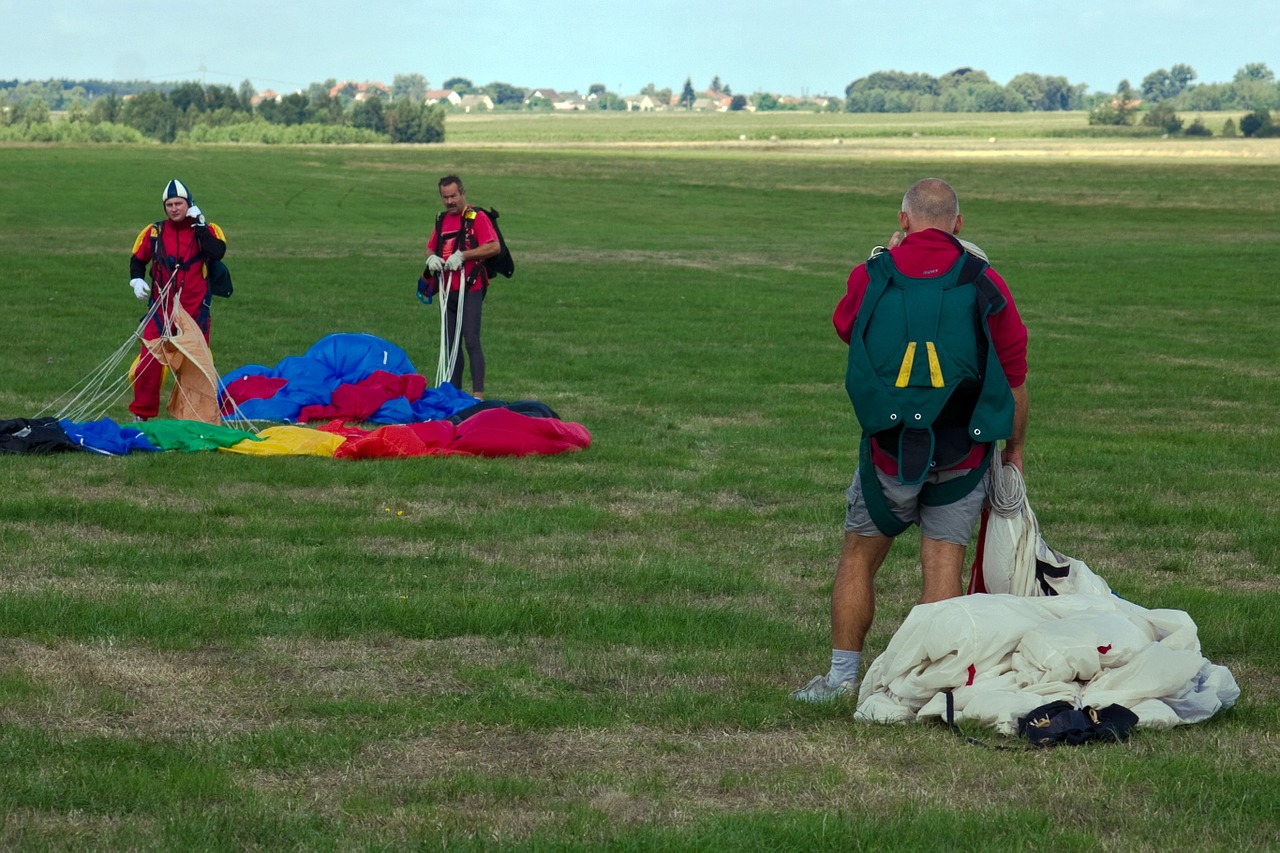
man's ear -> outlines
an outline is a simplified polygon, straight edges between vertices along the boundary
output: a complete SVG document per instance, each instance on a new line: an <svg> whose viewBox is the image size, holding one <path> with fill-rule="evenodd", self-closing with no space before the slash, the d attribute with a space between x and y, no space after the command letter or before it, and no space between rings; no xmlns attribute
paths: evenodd
<svg viewBox="0 0 1280 853"><path fill-rule="evenodd" d="M899 220L900 228L904 234L909 233L910 231L910 220L908 214L904 211L899 211Z"/></svg>
<svg viewBox="0 0 1280 853"><path fill-rule="evenodd" d="M963 214L958 214L955 221L952 232L953 235L958 235L963 227Z"/></svg>

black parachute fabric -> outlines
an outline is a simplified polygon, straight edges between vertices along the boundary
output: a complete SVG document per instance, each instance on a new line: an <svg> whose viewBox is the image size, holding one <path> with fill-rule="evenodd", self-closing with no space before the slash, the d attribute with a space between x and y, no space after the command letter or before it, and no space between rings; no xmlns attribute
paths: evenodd
<svg viewBox="0 0 1280 853"><path fill-rule="evenodd" d="M15 454L47 454L70 451L82 451L81 447L70 439L55 418L20 419L0 420L0 453Z"/></svg>

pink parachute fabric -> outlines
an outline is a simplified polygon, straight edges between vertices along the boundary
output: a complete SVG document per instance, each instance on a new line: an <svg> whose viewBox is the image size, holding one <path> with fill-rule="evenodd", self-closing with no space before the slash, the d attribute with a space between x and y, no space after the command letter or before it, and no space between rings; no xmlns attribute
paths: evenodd
<svg viewBox="0 0 1280 853"><path fill-rule="evenodd" d="M347 435L347 440L334 452L334 457L347 459L394 458L434 455L463 455L491 457L557 454L585 449L590 445L590 432L581 424L525 415L501 407L479 412L456 425L447 420L384 426L367 433L343 427L338 420L319 429Z"/></svg>
<svg viewBox="0 0 1280 853"><path fill-rule="evenodd" d="M589 447L591 439L588 430L581 424L549 418L530 417L507 409L496 408L481 411L464 420L457 428L458 438L451 446L454 450L481 456L519 456L535 454L554 454L582 450Z"/></svg>

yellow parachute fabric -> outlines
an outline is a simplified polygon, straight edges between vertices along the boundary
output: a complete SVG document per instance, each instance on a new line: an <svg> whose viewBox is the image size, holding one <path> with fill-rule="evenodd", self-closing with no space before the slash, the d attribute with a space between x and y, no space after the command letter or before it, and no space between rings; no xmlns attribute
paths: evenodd
<svg viewBox="0 0 1280 853"><path fill-rule="evenodd" d="M221 423L217 392L218 378L211 352L198 325L182 307L174 303L170 317L170 335L143 342L153 357L172 372L175 380L167 408L170 417L179 420L192 420L214 425Z"/></svg>
<svg viewBox="0 0 1280 853"><path fill-rule="evenodd" d="M257 456L309 456L332 457L337 448L347 440L344 436L300 426L283 425L266 428L258 433L258 440L246 440L229 447L219 448L220 452L236 453Z"/></svg>

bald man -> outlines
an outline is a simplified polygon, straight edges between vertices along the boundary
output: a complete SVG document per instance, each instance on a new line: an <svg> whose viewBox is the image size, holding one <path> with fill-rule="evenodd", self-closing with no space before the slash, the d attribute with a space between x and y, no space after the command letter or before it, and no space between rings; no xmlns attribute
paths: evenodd
<svg viewBox="0 0 1280 853"><path fill-rule="evenodd" d="M1008 288L977 247L958 238L964 222L955 190L942 179L928 178L915 183L904 195L893 240L852 272L832 318L837 334L850 346L845 385L862 429L858 470L848 491L844 539L830 602L832 656L830 669L790 695L798 701L821 702L856 696L863 645L875 614L875 577L897 536L913 525L921 527L922 604L961 595L964 555L988 492L990 456L1003 439L1002 461L1021 469L1027 420L1026 363L1027 333Z"/></svg>

